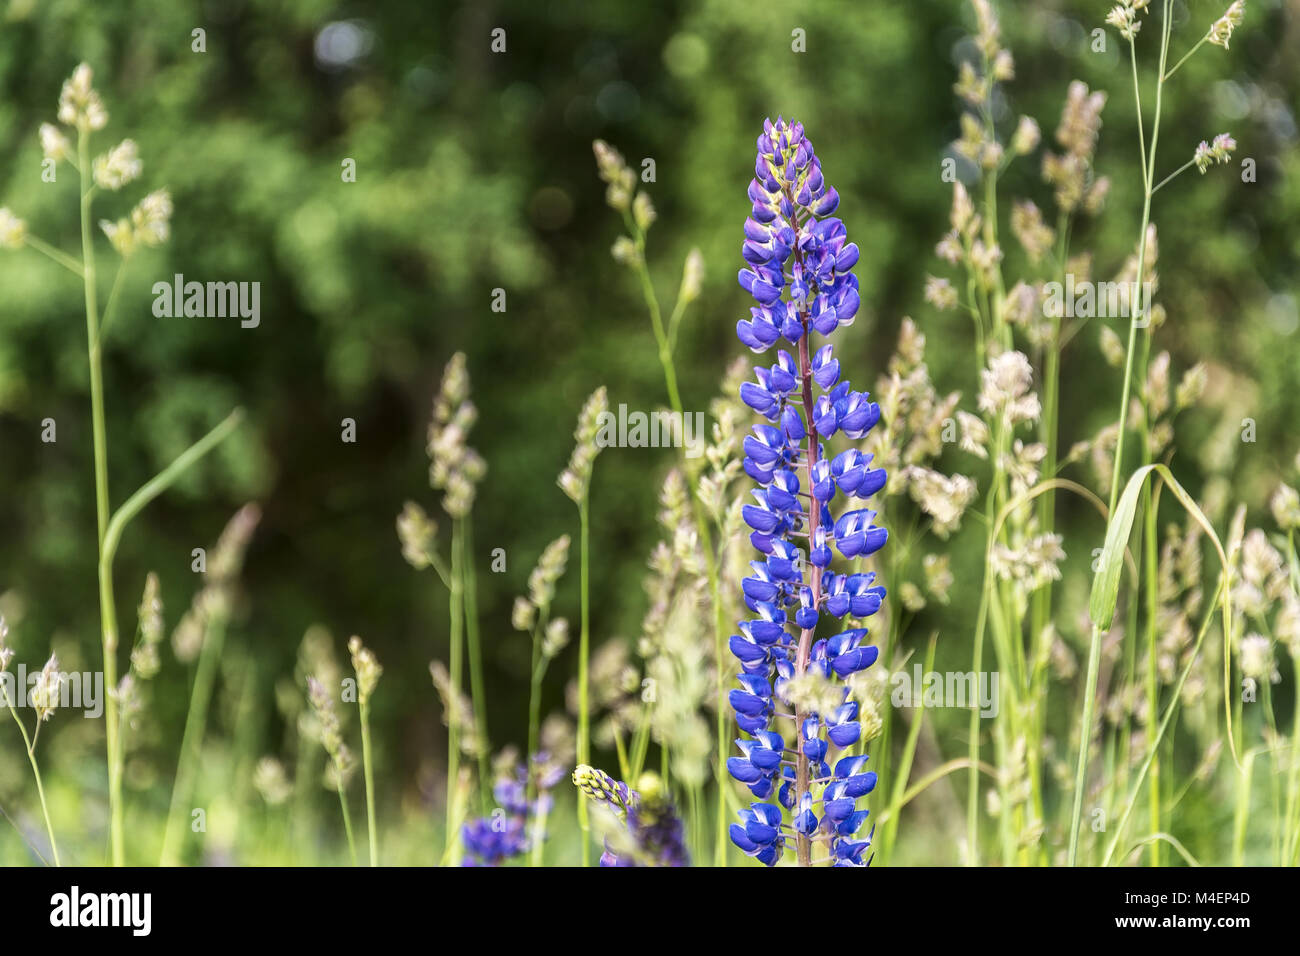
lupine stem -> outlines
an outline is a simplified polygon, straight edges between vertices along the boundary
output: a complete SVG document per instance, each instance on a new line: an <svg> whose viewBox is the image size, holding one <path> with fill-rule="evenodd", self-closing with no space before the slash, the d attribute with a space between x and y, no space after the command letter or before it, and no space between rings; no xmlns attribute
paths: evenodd
<svg viewBox="0 0 1300 956"><path fill-rule="evenodd" d="M806 317L802 316L804 333L799 340L799 358L802 389L807 427L806 479L810 492L814 486L813 469L819 457L820 448L817 431L813 419L812 376L808 342L811 331ZM809 791L809 771L808 758L800 746L796 766L796 783L795 806L799 809L802 796ZM805 628L801 632L795 666L796 679L802 676L808 667L814 630ZM820 518L820 503L814 494L809 501L808 510L810 553L817 534ZM799 866L812 866L811 841L808 835L799 832L796 843ZM821 578L818 570L810 566L809 575L812 580L813 607L821 608ZM797 740L807 713L800 707L796 710L795 731Z"/></svg>

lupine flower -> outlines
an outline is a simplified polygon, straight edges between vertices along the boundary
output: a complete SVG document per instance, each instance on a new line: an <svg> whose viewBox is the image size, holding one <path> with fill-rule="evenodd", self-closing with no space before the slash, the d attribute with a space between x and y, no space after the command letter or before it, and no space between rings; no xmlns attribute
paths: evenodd
<svg viewBox="0 0 1300 956"><path fill-rule="evenodd" d="M601 867L683 867L690 864L685 844L683 823L658 775L648 772L642 775L635 791L622 781L617 781L604 772L586 765L581 765L573 772L573 781L585 797L593 801L604 814L606 834L604 851L600 859Z"/></svg>
<svg viewBox="0 0 1300 956"><path fill-rule="evenodd" d="M544 751L532 756L526 766L516 761L512 751L501 764L500 775L494 785L493 795L499 806L492 815L474 820L464 825L461 834L466 854L462 866L497 866L526 853L535 841L546 839L541 823L549 813L552 802L550 792L565 775L565 770ZM528 797L529 775L538 795L531 802Z"/></svg>
<svg viewBox="0 0 1300 956"><path fill-rule="evenodd" d="M855 626L822 640L814 634L823 616L863 618L876 613L886 593L870 573L838 574L830 569L836 549L845 560L868 556L883 547L888 533L874 524L875 511L854 505L883 488L886 474L854 447L830 458L822 442L838 433L853 441L861 440L880 418L879 406L844 380L830 344L813 344L814 334L826 337L853 321L860 304L857 280L851 271L860 254L834 213L839 202L800 123L765 121L749 195L753 211L745 224L740 283L758 303L737 327L738 338L753 351L761 354L782 339L797 349L797 356L779 349L776 362L740 388L741 400L771 424L758 424L744 442L744 470L758 485L742 513L761 559L752 563L754 574L742 583L743 600L755 617L740 623L729 644L742 669L729 699L745 737L737 741L742 755L728 759L727 770L758 798L731 828L732 843L769 866L779 861L792 828L802 863L810 860L812 842L824 841L836 865L861 865L868 842L855 839L867 816L854 802L874 786L876 774L864 772L865 757L843 757L831 763L832 749L843 753L861 738L856 704L843 681L874 663L878 649L865 643L868 629ZM790 741L772 726L779 712L795 711L794 738ZM843 512L835 519L829 503L842 494Z"/></svg>

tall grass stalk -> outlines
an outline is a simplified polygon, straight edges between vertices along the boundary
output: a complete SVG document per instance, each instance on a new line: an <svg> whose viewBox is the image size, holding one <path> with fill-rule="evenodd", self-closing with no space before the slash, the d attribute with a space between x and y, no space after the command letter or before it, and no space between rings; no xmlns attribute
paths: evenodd
<svg viewBox="0 0 1300 956"><path fill-rule="evenodd" d="M29 735L24 723L17 713L14 702L5 687L4 692L5 698L4 702L8 708L14 721L18 726L23 739L27 757L32 769L53 858L55 867L61 867L60 857L48 807L42 779L35 753L35 740ZM39 722L36 730L39 734Z"/></svg>
<svg viewBox="0 0 1300 956"><path fill-rule="evenodd" d="M478 742L478 771L480 792L484 807L491 806L490 746L487 723L487 701L484 683L483 662L481 646L471 516L467 513L462 520L464 540L463 586L472 706L475 717L475 729Z"/></svg>
<svg viewBox="0 0 1300 956"><path fill-rule="evenodd" d="M1166 0L1163 4L1159 68L1149 148L1142 138L1141 145L1145 151L1143 170L1144 188L1136 264L1134 294L1130 296L1130 326L1125 358L1125 368L1119 404L1117 441L1112 468L1108 508L1108 525L1115 520L1115 508L1120 490L1136 342L1139 328L1145 328L1150 320L1150 303L1142 302L1140 291L1145 269L1154 175L1166 76L1165 69L1171 26L1170 3ZM1076 865L1084 794L1095 713L1102 629L1094 619L1092 626L1081 719L1079 726L1080 740L1076 766L1067 861L1070 866ZM1144 137L1135 42L1130 40L1130 54L1133 64L1133 79L1139 136ZM1154 814L1158 820L1158 806Z"/></svg>
<svg viewBox="0 0 1300 956"><path fill-rule="evenodd" d="M589 500L586 488L578 504L580 525L579 563L580 567L580 628L578 689L579 703L577 745L577 760L579 765L587 765L590 761L589 661L590 653L589 590ZM589 817L586 799L578 799L577 803L581 842L581 864L584 868L590 865Z"/></svg>
<svg viewBox="0 0 1300 956"><path fill-rule="evenodd" d="M452 693L456 694L461 686L464 613L463 529L461 519L452 519L451 564L449 579L450 632L449 671ZM446 704L448 716L448 744L446 794L445 858L450 859L453 865L459 864L460 842L457 836L458 821L463 815L458 807L461 745L461 732L458 702L450 698Z"/></svg>
<svg viewBox="0 0 1300 956"><path fill-rule="evenodd" d="M362 743L363 767L366 800L369 855L370 867L378 867L378 842L375 811L374 786L373 759L370 732L370 703L367 695L359 698L359 709Z"/></svg>

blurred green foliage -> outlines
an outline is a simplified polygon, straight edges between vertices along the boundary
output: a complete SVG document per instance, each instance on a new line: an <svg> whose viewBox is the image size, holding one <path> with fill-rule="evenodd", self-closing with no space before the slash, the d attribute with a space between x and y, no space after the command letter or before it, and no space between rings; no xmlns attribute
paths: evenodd
<svg viewBox="0 0 1300 956"><path fill-rule="evenodd" d="M735 280L755 138L765 115L801 118L843 200L839 212L859 246L864 309L838 355L862 386L883 370L902 316L912 314L928 337L930 370L941 391L975 388L969 321L925 306L920 295L952 198L939 167L958 131L952 83L972 14L959 0L755 4L750 1L365 4L312 0L177 3L8 0L0 5L0 200L52 244L77 246L75 173L42 184L37 125L52 120L61 83L79 61L90 62L112 118L98 147L134 137L146 165L142 183L97 201L102 215L121 216L145 189L168 185L176 203L171 243L132 260L106 355L111 496L118 502L237 404L251 412L246 427L130 528L118 561L119 605L127 628L147 570L160 573L170 627L198 588L189 561L243 501L257 499L266 513L248 558L242 614L231 636L231 690L252 679L249 752L274 751L287 732L270 691L291 674L303 630L317 621L332 629L340 657L347 634L362 633L386 666L374 714L385 780L418 782L446 746L426 662L446 655L446 594L402 561L392 523L408 497L437 510L427 483L424 433L431 397L449 354L466 351L481 417L470 441L489 462L474 527L493 743L523 742L528 646L510 627L510 603L547 540L576 528L576 512L553 483L568 455L577 408L596 385L608 384L611 404L650 410L666 400L638 288L607 253L621 226L604 205L589 146L597 136L656 168L650 260L663 296L674 291L687 249L702 248L707 286L683 327L677 358L686 408L705 410L730 359L742 351L732 331L748 305ZM1221 369L1259 429L1258 442L1233 471L1236 493L1256 509L1295 449L1300 387L1296 294L1300 176L1295 114L1300 26L1279 0L1254 0L1229 52L1207 47L1182 70L1166 99L1161 168L1181 163L1201 140L1227 129L1258 166L1258 182L1243 185L1235 167L1182 178L1156 199L1161 296L1171 319L1158 338L1179 371L1202 359ZM0 253L0 583L19 657L35 665L54 647L70 665L94 666L98 651L90 423L81 291L74 277L28 250ZM1093 250L1098 275L1115 274L1136 236L1141 186L1128 65L1112 32L1104 54L1090 48L1104 3L998 3L1018 69L999 121L1009 130L1021 112L1037 118L1049 143L1070 79L1108 91L1097 169L1114 183L1105 214L1078 227L1072 246ZM595 640L638 633L657 487L671 452L631 448L600 457L593 500L593 610ZM245 331L232 319L155 319L149 287L177 272L191 279L261 282L262 325ZM1091 328L1063 362L1062 448L1113 420L1119 373L1100 365ZM185 668L169 659L150 703L162 724L131 779L139 787L170 778L187 696ZM68 718L50 727L49 759L94 793L104 782L79 757L103 758L95 732ZM1191 413L1179 438L1184 483L1196 487L1197 454L1220 418ZM1066 551L1082 555L1099 529L1086 507L1062 501ZM1051 205L1034 158L1013 165L1002 191ZM1179 3L1175 49L1187 48L1223 3ZM960 555L957 603L979 586L975 541ZM554 668L546 709L562 704L565 659ZM559 612L576 614L576 573L562 583ZM230 701L214 717L216 739L234 727ZM391 784L383 795L391 807L417 786ZM357 444L340 442L341 419L357 420ZM57 420L58 443L41 444L40 422ZM489 572L491 549L506 549L507 572ZM506 28L507 52L491 53L489 32ZM807 53L791 52L792 29L807 30ZM206 53L192 52L191 30L206 29ZM507 311L490 310L495 288L506 289ZM344 159L356 160L356 183L341 181Z"/></svg>

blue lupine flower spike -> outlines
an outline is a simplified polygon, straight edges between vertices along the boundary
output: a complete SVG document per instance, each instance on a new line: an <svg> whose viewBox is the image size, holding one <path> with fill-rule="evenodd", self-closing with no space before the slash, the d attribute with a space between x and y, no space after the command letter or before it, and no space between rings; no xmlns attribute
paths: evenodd
<svg viewBox="0 0 1300 956"><path fill-rule="evenodd" d="M860 305L859 283L851 271L860 253L835 213L840 197L825 181L820 162L800 123L765 120L750 188L751 216L745 221L739 282L756 303L737 327L738 338L755 353L765 353L782 339L791 346L755 369L755 380L741 385L740 399L762 419L743 442L745 472L758 486L741 512L759 556L742 585L744 603L754 617L740 623L729 644L741 670L729 699L744 737L737 741L741 755L727 759L727 770L758 798L729 830L734 845L770 867L781 860L787 841L795 843L799 864L810 865L814 844L825 844L826 861L837 866L866 866L870 835L859 837L868 816L856 803L876 785L876 775L863 769L867 756L852 754L862 735L858 701L853 700L846 680L874 663L878 654L865 627L851 626L828 638L814 637L822 615L863 619L878 612L886 592L858 563L885 545L888 532L874 524L876 512L859 504L885 487L886 471L872 467L872 457L851 446L829 458L824 442L836 435L858 443L880 419L880 409L864 392L853 391L830 344L818 340L853 322ZM804 693L808 678L825 681L827 693ZM845 573L832 570L836 555L855 566ZM782 714L795 716L793 726L773 727ZM838 518L829 505L837 498L844 503Z"/></svg>

